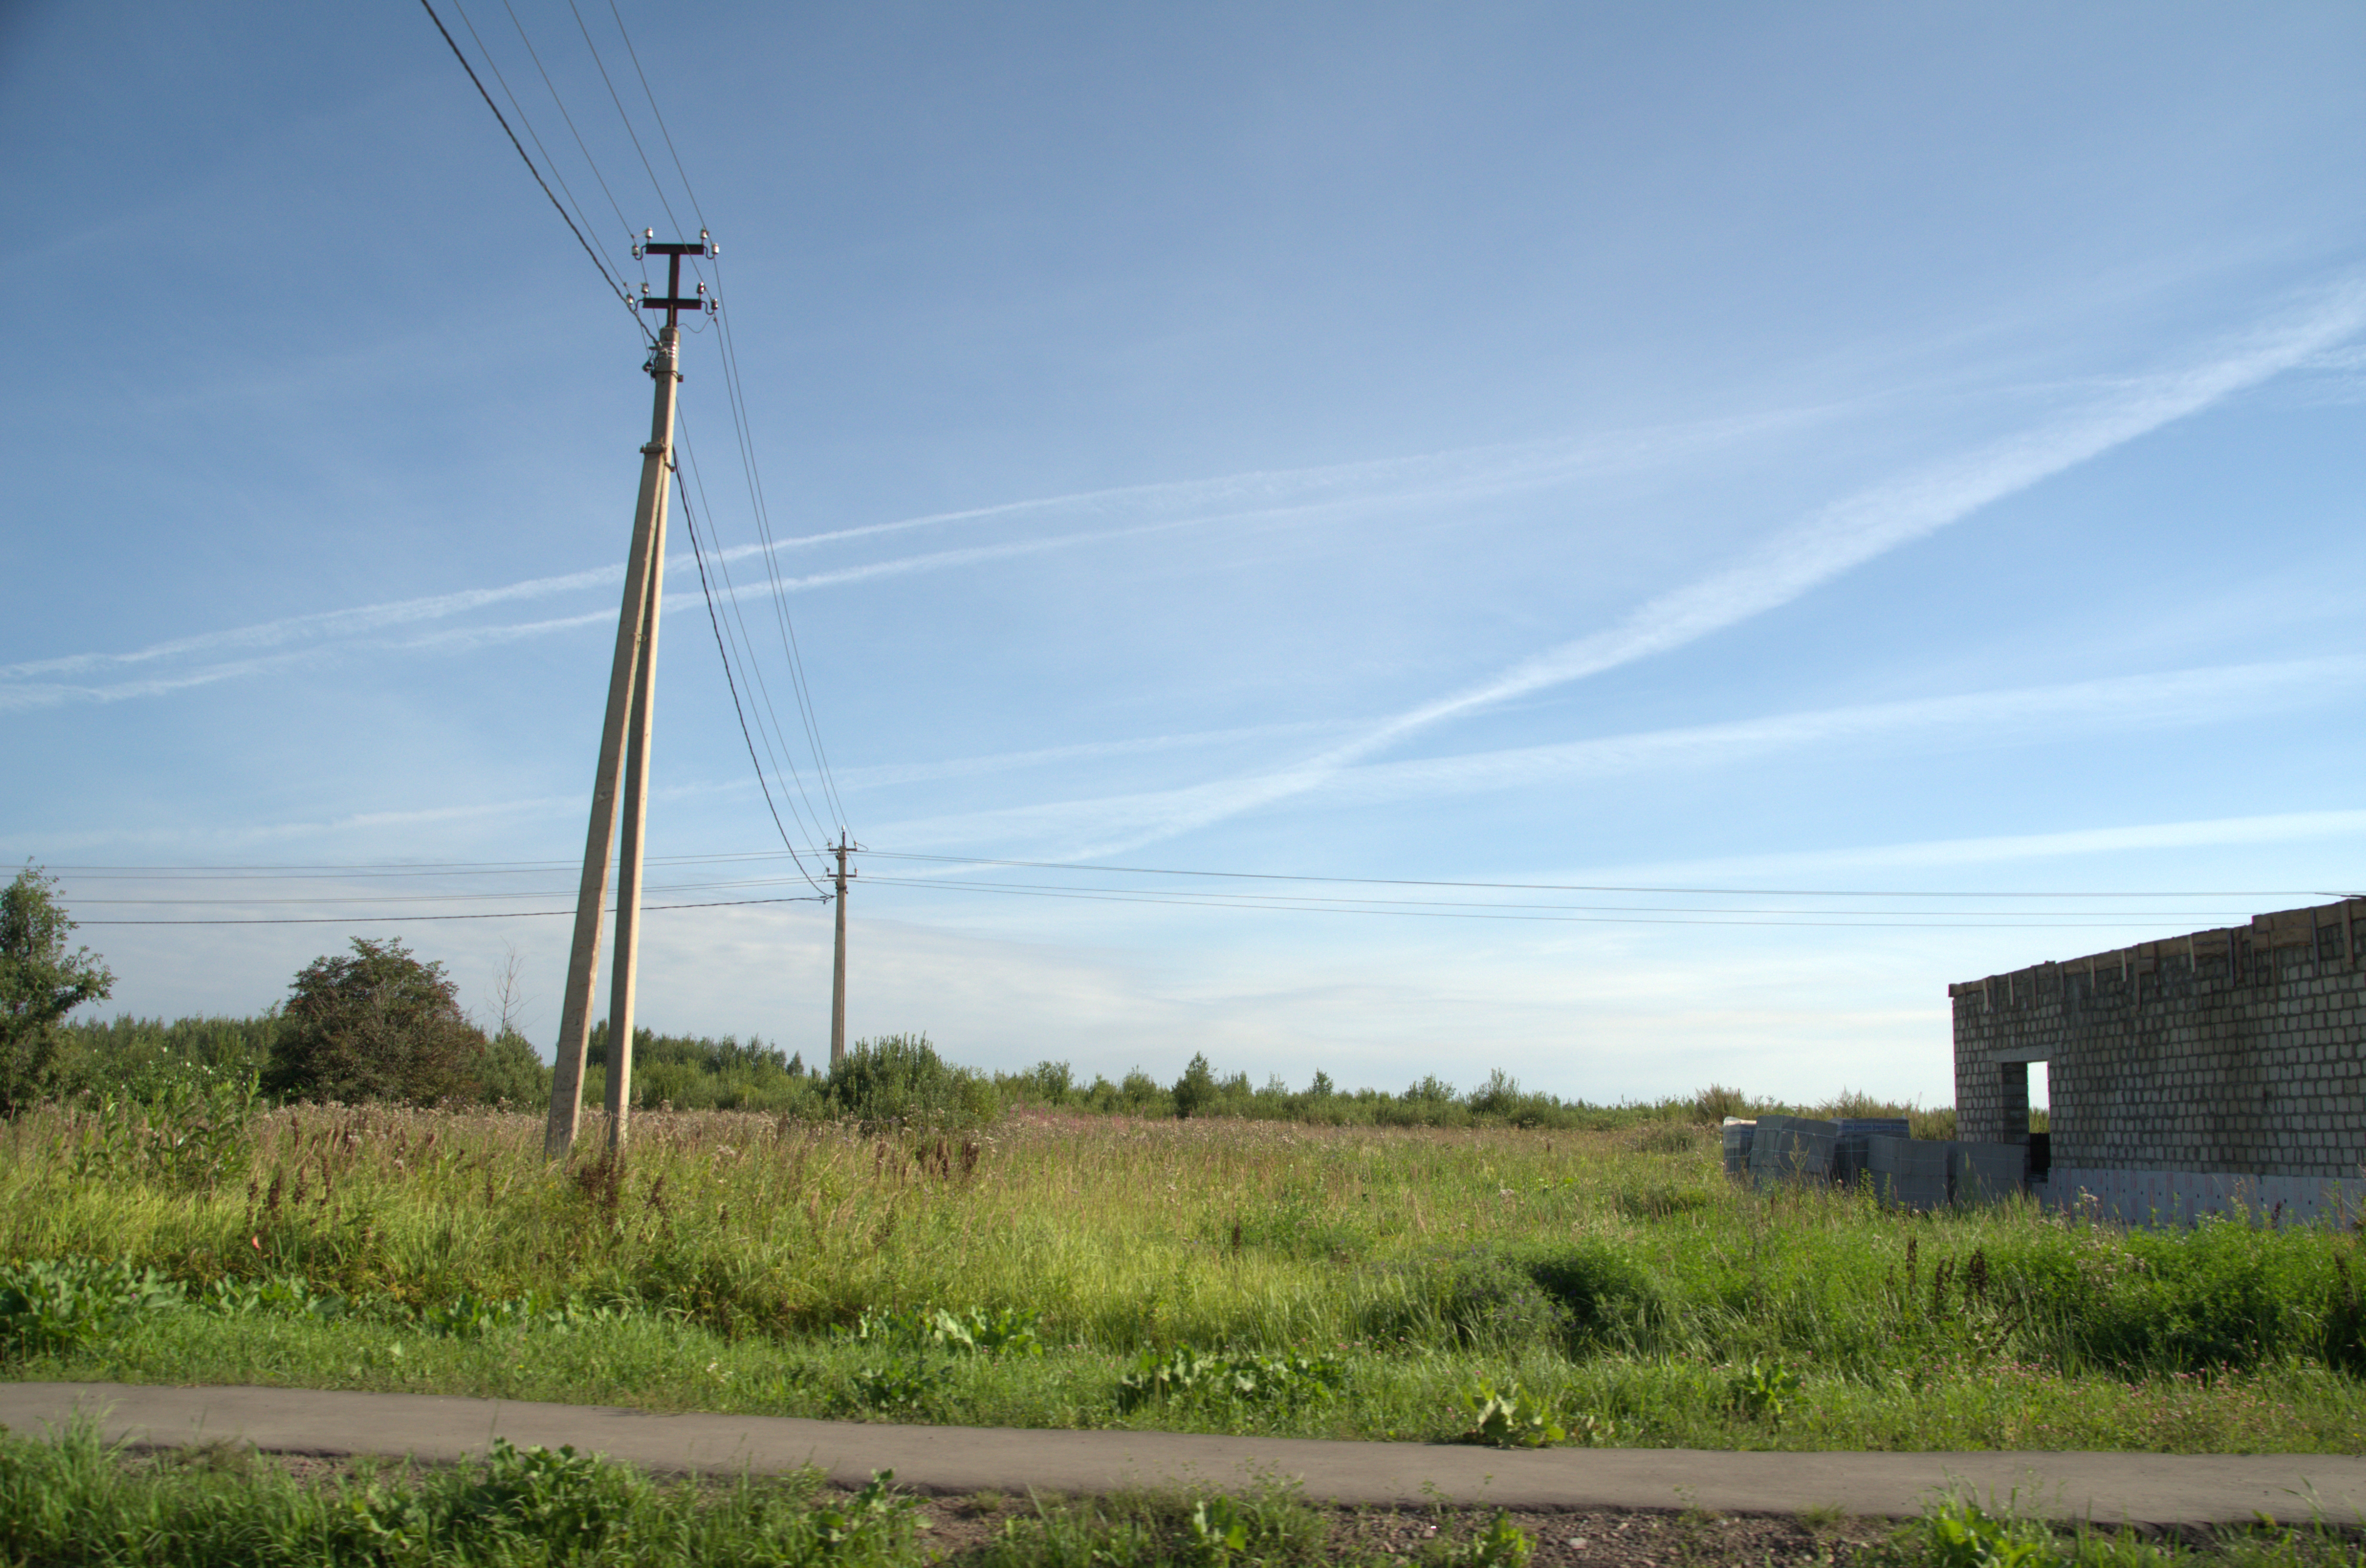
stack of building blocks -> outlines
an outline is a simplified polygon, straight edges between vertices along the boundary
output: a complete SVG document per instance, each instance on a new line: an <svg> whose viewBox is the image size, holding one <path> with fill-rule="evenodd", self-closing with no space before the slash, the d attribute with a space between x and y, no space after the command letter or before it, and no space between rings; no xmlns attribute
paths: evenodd
<svg viewBox="0 0 2366 1568"><path fill-rule="evenodd" d="M1747 1166L1753 1184L1763 1186L1783 1182L1828 1180L1831 1173L1839 1124L1812 1118L1770 1115L1758 1117Z"/></svg>

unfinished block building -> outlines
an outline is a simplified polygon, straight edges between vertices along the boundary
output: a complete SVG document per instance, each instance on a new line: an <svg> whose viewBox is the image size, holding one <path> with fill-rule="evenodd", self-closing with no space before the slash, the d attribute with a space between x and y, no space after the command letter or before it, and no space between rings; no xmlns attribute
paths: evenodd
<svg viewBox="0 0 2366 1568"><path fill-rule="evenodd" d="M2029 1063L2049 1064L2049 1168L2033 1188L2055 1202L2089 1201L2130 1220L2251 1208L2303 1218L2349 1216L2366 1189L2366 899L2258 916L2247 926L2202 932L1952 985L1957 1137L1982 1143L2028 1143Z"/></svg>

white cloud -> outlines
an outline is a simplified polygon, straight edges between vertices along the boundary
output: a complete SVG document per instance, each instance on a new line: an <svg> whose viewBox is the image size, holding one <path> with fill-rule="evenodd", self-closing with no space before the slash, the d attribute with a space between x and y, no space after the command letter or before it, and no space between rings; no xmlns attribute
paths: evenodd
<svg viewBox="0 0 2366 1568"><path fill-rule="evenodd" d="M1610 628L1561 644L1450 695L1415 706L1295 767L1172 794L1172 813L1077 849L1078 857L1116 853L1184 833L1318 788L1345 769L1417 733L1529 693L1585 678L1684 645L1788 602L1858 566L1964 519L1994 502L2327 353L2355 334L2366 319L2366 284L2336 288L2314 306L2195 365L2124 381L2110 394L2061 420L1860 492L1807 517L1725 569L1654 599Z"/></svg>
<svg viewBox="0 0 2366 1568"><path fill-rule="evenodd" d="M2082 733L2157 729L2220 722L2269 710L2338 700L2366 684L2366 657L2340 656L2202 668L1846 707L1594 738L1577 742L1332 769L1301 788L1274 789L1266 804L1302 798L1322 803L1366 805L1470 794L1666 768L1720 767L1787 750L1873 741L1972 739L2023 745L2072 727ZM1240 781L1026 806L884 825L873 832L881 845L957 846L985 853L1017 846L1040 855L1086 858L1105 851L1076 851L1075 845L1156 834L1159 826L1238 797ZM1284 773L1278 782L1295 785L1299 776Z"/></svg>
<svg viewBox="0 0 2366 1568"><path fill-rule="evenodd" d="M1357 463L1122 487L1027 499L731 546L716 553L724 563L765 558L763 579L716 589L719 597L746 598L773 591L804 592L1211 525L1304 521L1373 509L1465 504L1493 495L1571 482L1583 475L1669 463L1714 445L1799 425L1831 411L1805 409L1663 427ZM128 651L80 653L0 666L0 711L133 700L259 674L332 655L338 647L456 652L559 633L614 618L614 609L516 623L462 629L389 643L366 636L390 627L456 617L497 605L621 585L620 563L507 584L300 615L163 641ZM918 529L956 524L1131 518L1139 521L915 554L798 575L780 575L773 565L789 552ZM285 647L310 644L312 651L265 661L224 661L180 675L101 685L46 679L181 660L231 649ZM702 604L699 593L669 593L669 612ZM695 570L690 561L676 560L673 573Z"/></svg>

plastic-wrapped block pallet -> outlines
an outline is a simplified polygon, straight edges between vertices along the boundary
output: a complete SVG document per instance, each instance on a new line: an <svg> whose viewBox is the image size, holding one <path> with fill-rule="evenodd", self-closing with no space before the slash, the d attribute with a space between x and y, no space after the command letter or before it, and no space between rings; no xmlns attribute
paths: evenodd
<svg viewBox="0 0 2366 1568"><path fill-rule="evenodd" d="M1875 1135L1866 1139L1865 1179L1880 1200L1917 1211L1941 1208L1948 1204L1952 1143Z"/></svg>
<svg viewBox="0 0 2366 1568"><path fill-rule="evenodd" d="M1749 1168L1753 1183L1763 1185L1783 1181L1830 1179L1837 1129L1836 1123L1802 1117L1763 1116L1758 1118L1749 1159Z"/></svg>
<svg viewBox="0 0 2366 1568"><path fill-rule="evenodd" d="M1950 1176L1953 1200L1957 1204L1995 1201L2020 1191L2024 1184L2028 1152L2025 1145L1958 1142L1953 1145Z"/></svg>
<svg viewBox="0 0 2366 1568"><path fill-rule="evenodd" d="M1752 1119L1726 1117L1722 1128L1723 1152L1723 1169L1729 1179L1740 1181L1746 1175L1756 1124Z"/></svg>
<svg viewBox="0 0 2366 1568"><path fill-rule="evenodd" d="M1834 1176L1843 1185L1853 1185L1865 1171L1867 1139L1875 1136L1906 1138L1910 1137L1910 1126L1907 1118L1861 1117L1839 1119L1835 1146Z"/></svg>

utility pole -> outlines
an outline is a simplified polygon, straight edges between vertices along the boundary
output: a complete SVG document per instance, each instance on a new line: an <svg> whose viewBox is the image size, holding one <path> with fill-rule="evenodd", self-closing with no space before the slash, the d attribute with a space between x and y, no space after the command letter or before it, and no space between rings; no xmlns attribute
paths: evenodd
<svg viewBox="0 0 2366 1568"><path fill-rule="evenodd" d="M704 283L691 297L681 295L682 258L715 252L704 230L699 242L653 242L635 245L635 255L665 255L669 261L668 290L662 297L644 293L640 308L666 312L656 349L643 367L655 383L651 432L646 444L600 748L570 953L546 1137L546 1157L563 1158L578 1131L598 964L598 941L617 827L620 774L624 795L614 972L612 978L607 1077L610 1152L622 1151L629 1107L648 765L653 703L653 671L659 613L679 359L679 312L709 308Z"/></svg>
<svg viewBox="0 0 2366 1568"><path fill-rule="evenodd" d="M859 873L849 870L846 858L851 851L862 848L851 845L843 828L839 844L831 847L838 864L835 882L836 923L830 1040L830 1064L833 1071L842 1063L845 1053L847 911L848 879Z"/></svg>

